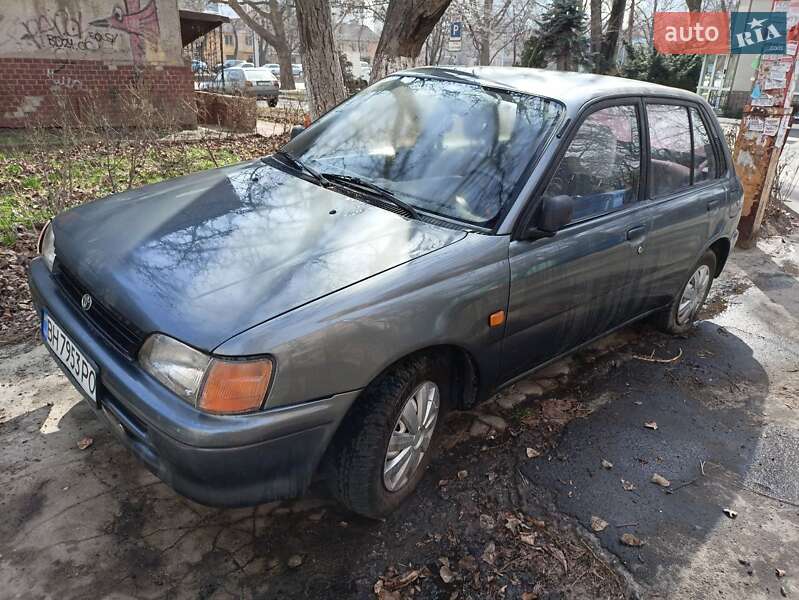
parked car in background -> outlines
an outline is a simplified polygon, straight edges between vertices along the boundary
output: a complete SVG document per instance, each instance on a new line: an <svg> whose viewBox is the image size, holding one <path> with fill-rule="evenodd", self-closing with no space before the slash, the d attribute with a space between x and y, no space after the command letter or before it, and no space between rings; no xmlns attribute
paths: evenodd
<svg viewBox="0 0 799 600"><path fill-rule="evenodd" d="M217 64L214 69L217 72L224 69L235 68L249 68L254 67L253 63L242 60L233 59L229 59L220 64Z"/></svg>
<svg viewBox="0 0 799 600"><path fill-rule="evenodd" d="M266 100L271 107L277 106L280 86L277 79L268 69L252 67L245 68L239 67L225 68L211 81L200 83L200 89L206 91L213 91L226 94L248 96L254 96L259 100Z"/></svg>
<svg viewBox="0 0 799 600"><path fill-rule="evenodd" d="M292 73L294 77L302 77L304 74L303 69L301 64L292 64Z"/></svg>
<svg viewBox="0 0 799 600"><path fill-rule="evenodd" d="M336 107L269 157L124 192L65 211L46 226L28 276L48 350L95 411L138 458L178 492L207 505L243 506L302 494L316 473L325 478L338 498L354 511L374 518L387 514L414 490L432 456L446 411L468 408L531 372L628 323L650 316L668 333L687 333L736 240L743 197L722 131L705 99L684 90L613 77L532 69L481 67L462 69L428 67L394 73Z"/></svg>
<svg viewBox="0 0 799 600"><path fill-rule="evenodd" d="M368 83L370 81L371 73L371 67L369 63L365 61L360 61L360 78L364 81Z"/></svg>
<svg viewBox="0 0 799 600"><path fill-rule="evenodd" d="M197 59L192 59L191 63L192 73L203 73L208 71L208 65L204 61Z"/></svg>
<svg viewBox="0 0 799 600"><path fill-rule="evenodd" d="M273 63L268 64L262 65L262 68L264 68L268 69L271 73L277 77L279 77L280 73L280 68L279 64Z"/></svg>

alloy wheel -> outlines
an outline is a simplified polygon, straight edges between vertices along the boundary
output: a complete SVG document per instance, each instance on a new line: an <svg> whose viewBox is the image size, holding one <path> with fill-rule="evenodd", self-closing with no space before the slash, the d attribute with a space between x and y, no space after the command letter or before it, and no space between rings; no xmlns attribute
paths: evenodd
<svg viewBox="0 0 799 600"><path fill-rule="evenodd" d="M689 280L685 287L678 306L676 318L678 324L682 325L693 319L700 306L703 301L711 280L710 269L707 265L703 264L698 267Z"/></svg>
<svg viewBox="0 0 799 600"><path fill-rule="evenodd" d="M384 460L383 482L388 491L395 492L404 487L415 473L422 461L431 441L440 409L440 395L438 386L433 381L423 381L406 400L390 437Z"/></svg>

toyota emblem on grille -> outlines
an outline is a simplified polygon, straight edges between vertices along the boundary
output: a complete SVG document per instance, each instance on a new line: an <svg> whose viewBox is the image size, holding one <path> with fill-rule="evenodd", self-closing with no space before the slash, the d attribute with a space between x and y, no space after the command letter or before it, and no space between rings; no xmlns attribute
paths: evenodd
<svg viewBox="0 0 799 600"><path fill-rule="evenodd" d="M92 306L93 301L92 297L88 294L84 294L81 299L81 306L84 311L89 311Z"/></svg>

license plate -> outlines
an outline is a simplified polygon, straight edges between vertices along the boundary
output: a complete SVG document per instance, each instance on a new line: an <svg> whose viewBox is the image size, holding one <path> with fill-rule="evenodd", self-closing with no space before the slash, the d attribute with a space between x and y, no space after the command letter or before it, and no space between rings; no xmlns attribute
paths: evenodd
<svg viewBox="0 0 799 600"><path fill-rule="evenodd" d="M50 347L72 375L86 394L96 403L96 392L97 376L96 369L83 353L45 310L42 319L42 334L46 344Z"/></svg>
<svg viewBox="0 0 799 600"><path fill-rule="evenodd" d="M257 81L257 85L260 86L266 86L271 84L271 82L265 81Z"/></svg>

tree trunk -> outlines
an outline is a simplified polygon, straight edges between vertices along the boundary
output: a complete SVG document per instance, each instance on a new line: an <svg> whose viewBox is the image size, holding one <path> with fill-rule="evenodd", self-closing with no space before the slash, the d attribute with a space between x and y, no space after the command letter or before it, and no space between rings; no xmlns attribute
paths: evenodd
<svg viewBox="0 0 799 600"><path fill-rule="evenodd" d="M627 40L628 44L632 44L634 24L635 0L630 0L630 8L628 18L627 36Z"/></svg>
<svg viewBox="0 0 799 600"><path fill-rule="evenodd" d="M245 10L239 0L226 0L227 4L234 10L244 23L248 25L255 33L275 50L280 66L280 80L281 88L285 90L296 90L291 65L291 53L286 34L283 10L277 0L269 0L269 13L255 5L245 0L258 16L269 21L272 27L271 31L264 24L259 22Z"/></svg>
<svg viewBox="0 0 799 600"><path fill-rule="evenodd" d="M686 4L688 8L689 12L700 12L701 8L702 0L686 0Z"/></svg>
<svg viewBox="0 0 799 600"><path fill-rule="evenodd" d="M478 59L480 65L485 66L490 65L491 59L492 20L493 18L493 0L484 0L483 7L483 22L480 34L479 49L479 54Z"/></svg>
<svg viewBox="0 0 799 600"><path fill-rule="evenodd" d="M594 70L599 73L601 66L601 59L602 39L603 35L602 30L602 0L590 0L590 39L591 51L595 64Z"/></svg>
<svg viewBox="0 0 799 600"><path fill-rule="evenodd" d="M234 47L233 58L238 61L239 58L239 41L238 32L235 26L232 27L233 35Z"/></svg>
<svg viewBox="0 0 799 600"><path fill-rule="evenodd" d="M376 81L395 71L413 66L422 49L423 44L450 4L452 0L390 0L386 13L383 29L375 54L371 72L371 82Z"/></svg>
<svg viewBox="0 0 799 600"><path fill-rule="evenodd" d="M286 90L295 90L296 88L292 68L292 55L289 47L281 45L275 49L277 54L278 63L280 68L280 79L281 89Z"/></svg>
<svg viewBox="0 0 799 600"><path fill-rule="evenodd" d="M616 53L618 45L620 31L625 10L626 0L612 0L611 10L606 31L604 35L600 60L600 73L611 73L615 68Z"/></svg>
<svg viewBox="0 0 799 600"><path fill-rule="evenodd" d="M334 42L330 7L327 0L296 0L297 18L301 53L306 82L306 92L311 118L315 120L344 100L347 96L337 50Z"/></svg>

